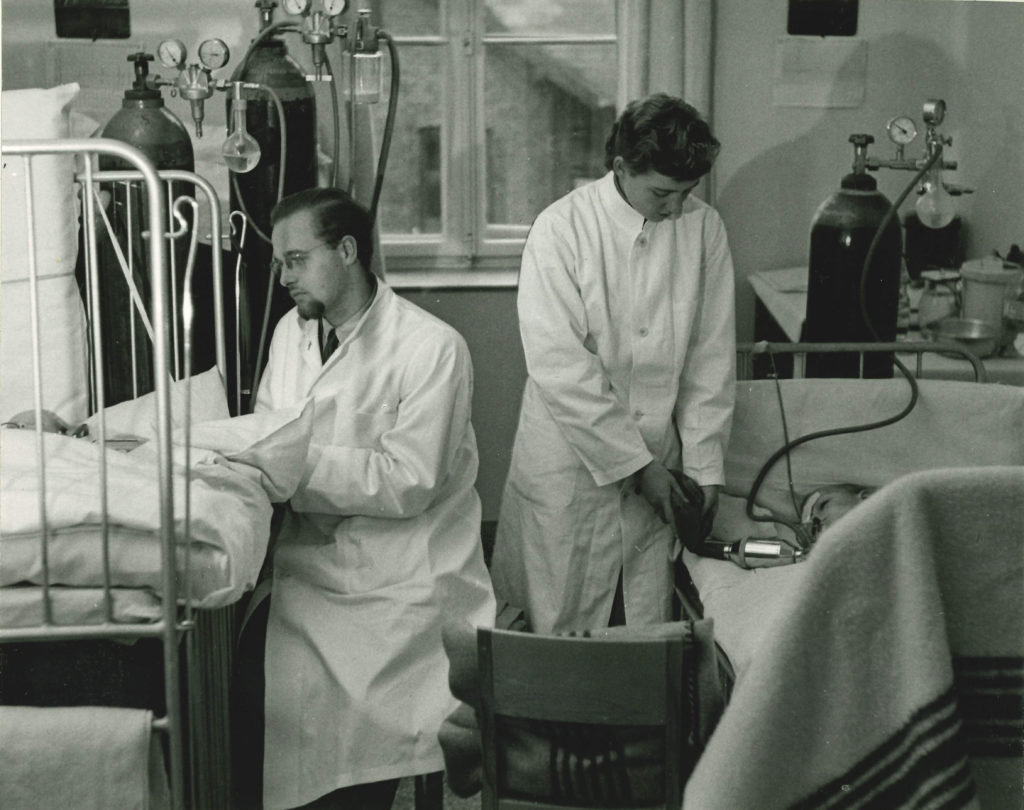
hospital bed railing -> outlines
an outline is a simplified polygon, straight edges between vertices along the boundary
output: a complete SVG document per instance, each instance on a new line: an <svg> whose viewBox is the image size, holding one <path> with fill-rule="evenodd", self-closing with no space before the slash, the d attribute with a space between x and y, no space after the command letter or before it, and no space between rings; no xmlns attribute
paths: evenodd
<svg viewBox="0 0 1024 810"><path fill-rule="evenodd" d="M161 617L157 620L135 622L115 617L110 557L105 466L101 468L98 482L101 516L104 618L103 622L57 622L54 618L54 588L47 566L52 529L47 523L45 442L41 428L36 427L36 461L41 491L39 495L42 622L28 627L0 627L0 643L12 643L154 638L162 642L164 710L152 726L165 734L172 807L224 806L220 799L198 795L212 781L229 779L227 723L227 679L230 666L218 656L201 671L203 652L230 650L231 611L199 617L213 640L207 651L197 649L194 630L197 623L191 607L188 553L189 498L185 486L184 516L175 515L173 498L171 382L185 378L184 445L188 448L190 384L192 369L194 303L190 292L195 269L198 209L194 194L179 194L176 189L188 185L204 195L211 211L212 245L221 245L218 198L209 182L189 171L158 171L144 154L126 143L108 139L70 139L49 141L6 141L2 145L4 160L21 160L25 187L30 311L27 315L33 348L32 361L36 426L43 425L42 329L46 313L40 312L33 164L34 156L77 156L73 180L79 191L81 226L80 256L89 350L89 412L101 412L107 404L103 328L106 319L125 318L130 327L132 397L152 392L155 408L157 485L159 496L160 589ZM128 313L106 311L101 293L99 245L105 235L125 278L146 278L148 302L130 282ZM214 360L226 381L221 254L212 250ZM184 574L177 576L175 519L184 520ZM136 351L136 327L148 333L149 347L145 360ZM136 364L151 363L151 385L140 387ZM179 268L175 241L188 246L185 267ZM110 217L124 215L130 225L118 235ZM124 169L98 170L99 158L120 162ZM122 187L124 210L108 204ZM105 450L104 418L99 416L98 443ZM139 243L124 242L125 234L142 237ZM220 692L212 701L221 705L210 709L210 692ZM185 637L185 669L179 655ZM219 723L211 723L211 712L220 712ZM191 225L184 209L192 207Z"/></svg>
<svg viewBox="0 0 1024 810"><path fill-rule="evenodd" d="M761 341L737 344L737 380L747 380L774 375L801 378L805 375L808 354L855 354L859 357L858 377L865 377L865 357L875 354L902 355L901 359L916 379L924 375L924 355L934 354L961 359L969 363L974 382L984 383L988 380L982 360L969 350L955 343L918 341L865 343L855 342L817 343L779 343ZM900 376L894 365L893 375Z"/></svg>
<svg viewBox="0 0 1024 810"><path fill-rule="evenodd" d="M228 715L231 657L236 629L235 611L233 607L195 612L186 593L182 613L183 623L194 631L185 636L185 650L187 699L183 708L185 731L183 738L187 763L186 778L191 808L219 808L230 800L230 724ZM192 195L181 191L192 186L204 196L210 216L210 244L216 246L222 245L219 199L214 187L203 177L184 170L158 170L158 174L166 186L168 217L168 240L187 240L187 262L184 268L181 301L176 284L171 283L171 312L181 313L182 318L170 318L173 378L186 380L186 409L191 400L189 379L196 371L193 365L195 302L193 292L199 231L198 204ZM225 384L229 379L225 342L226 330L222 254L218 249L211 250L212 319L215 363ZM123 191L119 196L127 222L137 221L144 213L135 209L139 200L131 191L141 179L138 171L93 171L94 182L116 184ZM227 390L235 414L242 405L237 372L234 385ZM179 251L168 249L168 279L177 278ZM237 347L238 315L236 294L233 315ZM190 446L187 438L190 421L187 411L184 417L186 437L185 446ZM184 211L192 208L191 228ZM128 261L135 254L129 247L125 252ZM109 223L105 222L108 236L113 238ZM236 353L234 369L241 365ZM186 558L191 545L186 545Z"/></svg>
<svg viewBox="0 0 1024 810"><path fill-rule="evenodd" d="M194 612L187 592L182 611L182 624L194 631L185 636L185 651L187 700L183 707L184 743L187 768L185 776L191 807L221 807L230 797L230 742L228 710L231 657L235 627L234 608ZM193 359L196 304L193 292L199 231L198 203L187 188L203 194L210 216L210 243L215 246L222 244L219 199L214 187L203 177L184 170L158 170L158 175L165 184L168 215L168 275L170 290L170 311L182 316L170 318L173 378L186 380L185 444L188 448L190 379L195 372ZM211 249L211 275L214 358L222 379L228 381L222 253ZM138 172L127 170L92 172L94 183L116 185L123 192L118 195L127 222L137 221L144 215L132 190L142 178ZM174 240L187 240L187 260L182 275L181 298L175 280L179 275L179 251L173 247ZM234 412L242 406L237 384L232 391ZM129 262L135 252L130 244L125 252ZM105 221L108 237L114 239L110 223ZM238 329L237 296L233 322ZM186 544L186 570L191 544ZM192 208L191 224L184 211ZM131 312L129 322L134 323L136 312ZM131 266L121 269L130 274ZM135 231L127 228L129 238ZM141 232L144 241L149 234Z"/></svg>
<svg viewBox="0 0 1024 810"><path fill-rule="evenodd" d="M57 624L53 618L52 588L47 567L49 538L45 502L46 472L42 430L37 426L37 463L41 492L40 497L43 621L39 626L24 628L0 627L0 642L56 641L107 638L157 638L162 640L166 713L154 721L154 727L167 733L168 766L174 808L184 807L182 786L184 777L178 646L179 634L188 628L179 622L177 603L179 587L175 574L174 518L172 494L170 386L167 284L168 276L164 246L162 239L148 240L148 269L152 280L149 313L153 325L152 329L159 513L162 574L160 593L163 607L161 619L148 624L131 624L114 621L108 553L104 548L104 596L107 617L104 623L91 625ZM38 304L38 278L34 209L33 155L84 155L82 186L90 190L95 179L91 159L105 154L134 166L141 180L150 222L161 232L166 208L163 186L152 163L137 149L119 141L73 139L48 142L6 142L1 146L5 159L22 156L24 167L31 311L29 317L32 335L36 425L42 426L41 314ZM95 232L95 203L92 193L83 194L83 216L88 249L92 259L96 258L92 236ZM102 341L97 340L99 313L96 308L92 324L94 369L103 369ZM101 473L99 483L101 503L106 507L105 475ZM88 287L94 295L98 291L95 275L88 277ZM97 386L97 407L103 407L103 385ZM108 544L108 527L104 519L102 530L104 547Z"/></svg>

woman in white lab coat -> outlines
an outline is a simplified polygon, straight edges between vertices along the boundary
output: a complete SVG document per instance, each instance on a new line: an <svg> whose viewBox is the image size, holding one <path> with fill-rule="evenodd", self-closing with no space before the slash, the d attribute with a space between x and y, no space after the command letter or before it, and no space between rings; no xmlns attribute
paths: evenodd
<svg viewBox="0 0 1024 810"><path fill-rule="evenodd" d="M370 265L368 217L335 189L315 189L280 204L272 219L275 263L297 307L276 326L256 410L282 408L311 396L316 403L315 424L305 478L293 500L277 541L266 651L264 802L267 808L296 807L348 786L383 782L444 769L437 734L443 719L456 705L447 687L447 663L441 643L441 623L454 616L478 625L494 624L495 604L480 545L480 505L474 487L478 458L470 417L472 368L466 344L452 328L406 301L364 271ZM321 334L338 346L323 360Z"/></svg>
<svg viewBox="0 0 1024 810"><path fill-rule="evenodd" d="M735 375L733 269L724 226L716 211L690 194L717 156L718 144L697 112L679 99L659 94L630 104L613 129L607 148L608 174L558 200L538 216L526 241L519 283L518 308L528 374L499 524L491 570L497 596L525 609L535 632L664 621L671 616L673 532L669 525L672 500L686 498L667 470L681 470L703 487L707 509L715 510L732 413Z"/></svg>

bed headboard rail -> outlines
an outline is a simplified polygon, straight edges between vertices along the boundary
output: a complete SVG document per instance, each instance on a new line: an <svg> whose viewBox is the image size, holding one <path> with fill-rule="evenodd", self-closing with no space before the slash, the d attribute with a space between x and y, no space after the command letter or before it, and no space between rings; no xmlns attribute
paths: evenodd
<svg viewBox="0 0 1024 810"><path fill-rule="evenodd" d="M912 372L917 379L924 375L924 357L929 354L937 354L959 358L970 364L975 382L987 382L987 374L982 360L969 350L957 344L945 342L911 341L866 343L852 342L822 343L779 343L760 341L755 343L742 343L737 345L737 379L746 380L767 376L770 371L769 361L773 361L776 355L782 358L785 374L781 368L777 370L781 376L803 377L808 354L854 354L858 356L859 377L865 377L865 358L874 355L906 355L912 358Z"/></svg>
<svg viewBox="0 0 1024 810"><path fill-rule="evenodd" d="M179 660L179 634L188 627L179 620L178 599L181 589L176 570L175 515L173 495L170 392L176 340L172 337L172 308L168 240L164 225L169 209L167 183L144 153L120 140L80 139L4 141L0 149L3 156L5 185L10 177L24 201L24 234L15 234L26 249L18 255L18 273L28 273L12 281L27 288L27 312L18 313L30 334L32 391L35 415L35 474L39 480L40 552L42 563L42 621L35 626L0 627L0 642L52 641L86 639L160 637L163 646L165 714L153 723L168 735L168 761L173 807L184 807L183 730ZM160 582L161 615L156 621L136 624L113 620L109 561L104 553L104 591L107 605L105 621L98 623L55 623L51 592L56 588L47 571L48 545L53 540L47 520L44 404L48 404L41 349L45 330L60 318L42 306L40 291L51 268L36 261L50 227L39 219L52 212L37 196L38 187L47 183L60 185L66 194L74 183L84 192L80 196L86 291L92 308L88 336L94 369L91 375L95 409L102 411L106 397L103 383L104 343L101 333L104 315L99 293L97 222L102 220L100 184L113 179L94 168L101 158L111 158L129 167L143 204L145 229L149 236L140 247L148 279L148 300L135 302L144 310L151 329L152 390L155 428L155 453L161 569ZM53 155L78 160L77 171L66 171L62 161L57 174L45 177L35 175L36 162L53 164ZM105 462L98 473L101 509L106 510ZM212 187L195 177L196 185L215 200ZM101 534L106 545L108 529L103 516ZM218 349L218 362L223 361L223 345ZM15 255L4 250L5 263Z"/></svg>

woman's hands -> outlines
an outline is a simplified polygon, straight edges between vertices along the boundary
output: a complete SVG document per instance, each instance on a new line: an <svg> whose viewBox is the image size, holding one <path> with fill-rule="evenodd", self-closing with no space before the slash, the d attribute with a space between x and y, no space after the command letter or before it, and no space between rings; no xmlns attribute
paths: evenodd
<svg viewBox="0 0 1024 810"><path fill-rule="evenodd" d="M680 486L666 467L655 458L637 473L637 482L636 491L644 497L652 507L659 518L665 523L673 527L673 531L678 535L678 528L674 524L673 501L685 503L689 501Z"/></svg>
<svg viewBox="0 0 1024 810"><path fill-rule="evenodd" d="M717 514L720 485L701 485L701 489L704 494L704 508L702 514L711 523Z"/></svg>
<svg viewBox="0 0 1024 810"><path fill-rule="evenodd" d="M636 474L636 492L646 499L661 520L672 527L674 534L682 540L681 527L677 526L674 518L675 512L673 505L694 504L694 499L687 495L674 476L661 462L655 459L650 462ZM719 485L703 485L699 487L703 494L702 515L708 523L712 522L717 512L718 505Z"/></svg>

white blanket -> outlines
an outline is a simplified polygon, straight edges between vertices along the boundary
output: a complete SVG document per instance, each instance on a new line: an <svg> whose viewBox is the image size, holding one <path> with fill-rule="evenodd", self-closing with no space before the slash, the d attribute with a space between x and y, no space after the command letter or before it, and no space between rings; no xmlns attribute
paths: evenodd
<svg viewBox="0 0 1024 810"><path fill-rule="evenodd" d="M104 583L103 543L105 534L110 556L110 583L115 586L159 588L163 566L159 539L160 513L155 448L151 442L130 453L102 449L90 441L43 433L45 489L41 486L35 432L12 430L0 435L0 585L43 581L42 530L45 524L50 583L62 585L99 586ZM288 499L301 478L310 432L312 408L300 408L195 425L186 478L185 447L175 447L173 510L180 598L190 597L197 607L218 607L236 600L254 584L266 552L273 502ZM185 480L190 497L188 523L185 508ZM106 480L106 505L100 486ZM186 561L191 575L184 578Z"/></svg>
<svg viewBox="0 0 1024 810"><path fill-rule="evenodd" d="M824 533L786 598L775 606L769 623L750 612L762 635L736 685L731 701L687 786L684 807L704 810L757 808L976 807L975 790L984 808L1020 807L1021 713L1024 631L1024 466L935 470L904 476L876 493Z"/></svg>
<svg viewBox="0 0 1024 810"><path fill-rule="evenodd" d="M0 710L0 790L5 810L32 810L73 807L77 810L110 810L114 808L137 808L141 810L164 810L171 805L159 738L152 733L152 712L134 709L98 707L47 708L2 706Z"/></svg>

